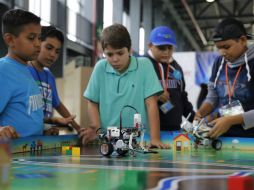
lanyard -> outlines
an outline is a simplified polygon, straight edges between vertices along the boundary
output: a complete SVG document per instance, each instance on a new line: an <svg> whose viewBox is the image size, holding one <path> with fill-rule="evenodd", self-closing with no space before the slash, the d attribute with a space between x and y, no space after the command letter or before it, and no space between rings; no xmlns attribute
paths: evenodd
<svg viewBox="0 0 254 190"><path fill-rule="evenodd" d="M233 82L232 89L232 91L229 84L228 73L228 64L225 65L226 77L226 82L229 98L229 103L231 103L231 98L233 94L235 88L236 82L237 79L241 70L242 66L242 65L240 66L237 72Z"/></svg>
<svg viewBox="0 0 254 190"><path fill-rule="evenodd" d="M44 88L42 84L42 81L40 77L39 73L35 67L34 67L33 63L31 63L33 68L34 68L35 71L38 78L40 82L40 85L42 93L41 93L43 98L44 106L44 111L43 109L44 115L45 117L47 110L47 99L49 88L48 86L49 84L48 74L43 70L44 75L45 73L46 79L46 90L44 95Z"/></svg>
<svg viewBox="0 0 254 190"><path fill-rule="evenodd" d="M169 63L167 67L166 78L164 75L164 69L162 64L160 63L158 63L159 71L162 82L163 89L166 90L168 89L168 75L170 67Z"/></svg>

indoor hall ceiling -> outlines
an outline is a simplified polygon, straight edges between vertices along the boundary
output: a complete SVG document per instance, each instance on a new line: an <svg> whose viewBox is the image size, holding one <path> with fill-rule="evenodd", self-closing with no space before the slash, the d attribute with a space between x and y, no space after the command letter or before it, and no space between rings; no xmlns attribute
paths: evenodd
<svg viewBox="0 0 254 190"><path fill-rule="evenodd" d="M205 0L161 0L160 5L158 5L158 0L156 6L162 6L164 14L170 14L175 21L179 28L183 29L185 35L194 49L196 50L200 49L201 50L208 49L214 44L210 41L212 36L214 27L216 26L221 19L229 17L234 17L240 20L244 23L248 33L253 33L254 15L254 5L253 0L216 0L213 2L208 2Z"/></svg>

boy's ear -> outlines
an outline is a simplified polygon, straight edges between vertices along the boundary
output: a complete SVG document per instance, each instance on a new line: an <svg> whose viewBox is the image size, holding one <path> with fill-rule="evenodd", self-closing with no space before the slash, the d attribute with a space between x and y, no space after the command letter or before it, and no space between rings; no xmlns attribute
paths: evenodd
<svg viewBox="0 0 254 190"><path fill-rule="evenodd" d="M247 45L247 37L246 36L242 36L241 35L240 40L243 45Z"/></svg>
<svg viewBox="0 0 254 190"><path fill-rule="evenodd" d="M149 50L153 45L152 43L149 43L148 46Z"/></svg>
<svg viewBox="0 0 254 190"><path fill-rule="evenodd" d="M5 33L3 36L3 38L8 47L13 47L14 45L14 35L13 35L9 33Z"/></svg>

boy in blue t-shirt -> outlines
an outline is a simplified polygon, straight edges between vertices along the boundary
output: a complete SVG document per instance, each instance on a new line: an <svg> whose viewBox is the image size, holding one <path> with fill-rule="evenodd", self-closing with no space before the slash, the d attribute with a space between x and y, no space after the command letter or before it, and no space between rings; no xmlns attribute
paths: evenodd
<svg viewBox="0 0 254 190"><path fill-rule="evenodd" d="M157 106L157 94L162 92L162 89L152 65L150 61L146 58L137 58L131 55L131 41L130 36L126 28L122 25L118 24L114 24L104 29L102 33L101 43L106 59L103 59L96 63L94 70L88 84L87 88L84 93L84 97L88 100L88 113L90 121L90 127L81 129L80 136L83 137L83 144L96 139L96 130L101 127L106 128L109 126L120 126L120 114L126 105L131 106L137 110L141 115L142 119L142 124L149 127L151 139L151 145L160 148L167 148L168 146L162 143L160 139L160 129L159 114ZM126 109L123 113L122 122L125 128L133 126L133 116L135 112L131 109Z"/></svg>
<svg viewBox="0 0 254 190"><path fill-rule="evenodd" d="M43 104L41 95L39 89L27 68L27 61L35 60L40 51L40 35L41 31L40 18L30 12L19 9L7 11L3 16L2 27L3 38L8 47L8 52L7 56L0 59L0 84L1 88L0 95L0 138L17 138L18 136L23 137L33 135L41 135L43 131L43 109L42 111Z"/></svg>
<svg viewBox="0 0 254 190"><path fill-rule="evenodd" d="M64 42L64 37L62 32L53 26L43 26L41 32L41 50L36 60L30 61L28 68L39 87L41 91L43 97L43 101L44 107L43 106L44 116L44 122L48 124L61 125L67 125L69 124L79 132L80 127L74 120L75 116L70 114L68 110L60 100L58 94L56 86L55 78L48 68L57 60L60 54L62 46ZM53 127L46 130L46 134L58 134L58 128ZM57 111L64 118L58 117L53 117L53 109L54 107Z"/></svg>

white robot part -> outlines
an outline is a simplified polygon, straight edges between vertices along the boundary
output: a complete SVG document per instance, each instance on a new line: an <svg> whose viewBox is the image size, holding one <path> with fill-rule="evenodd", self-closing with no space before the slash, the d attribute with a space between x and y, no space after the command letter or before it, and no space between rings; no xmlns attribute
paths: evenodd
<svg viewBox="0 0 254 190"><path fill-rule="evenodd" d="M121 139L117 140L117 141L115 145L116 148L121 149L125 147L125 144L122 139Z"/></svg>
<svg viewBox="0 0 254 190"><path fill-rule="evenodd" d="M205 121L205 118L201 119L200 121L194 120L192 124L188 121L188 119L189 116L182 122L181 127L184 131L194 136L196 140L194 141L197 142L201 142L202 140L202 144L206 146L210 144L216 150L220 150L222 146L222 144L221 140L217 139L209 139L208 134L211 129L211 125L210 127Z"/></svg>
<svg viewBox="0 0 254 190"><path fill-rule="evenodd" d="M134 127L139 128L140 128L141 124L141 114L137 113L135 114L134 115Z"/></svg>
<svg viewBox="0 0 254 190"><path fill-rule="evenodd" d="M108 127L107 130L107 136L114 137L119 137L120 135L120 131L117 127L111 126L112 127Z"/></svg>

